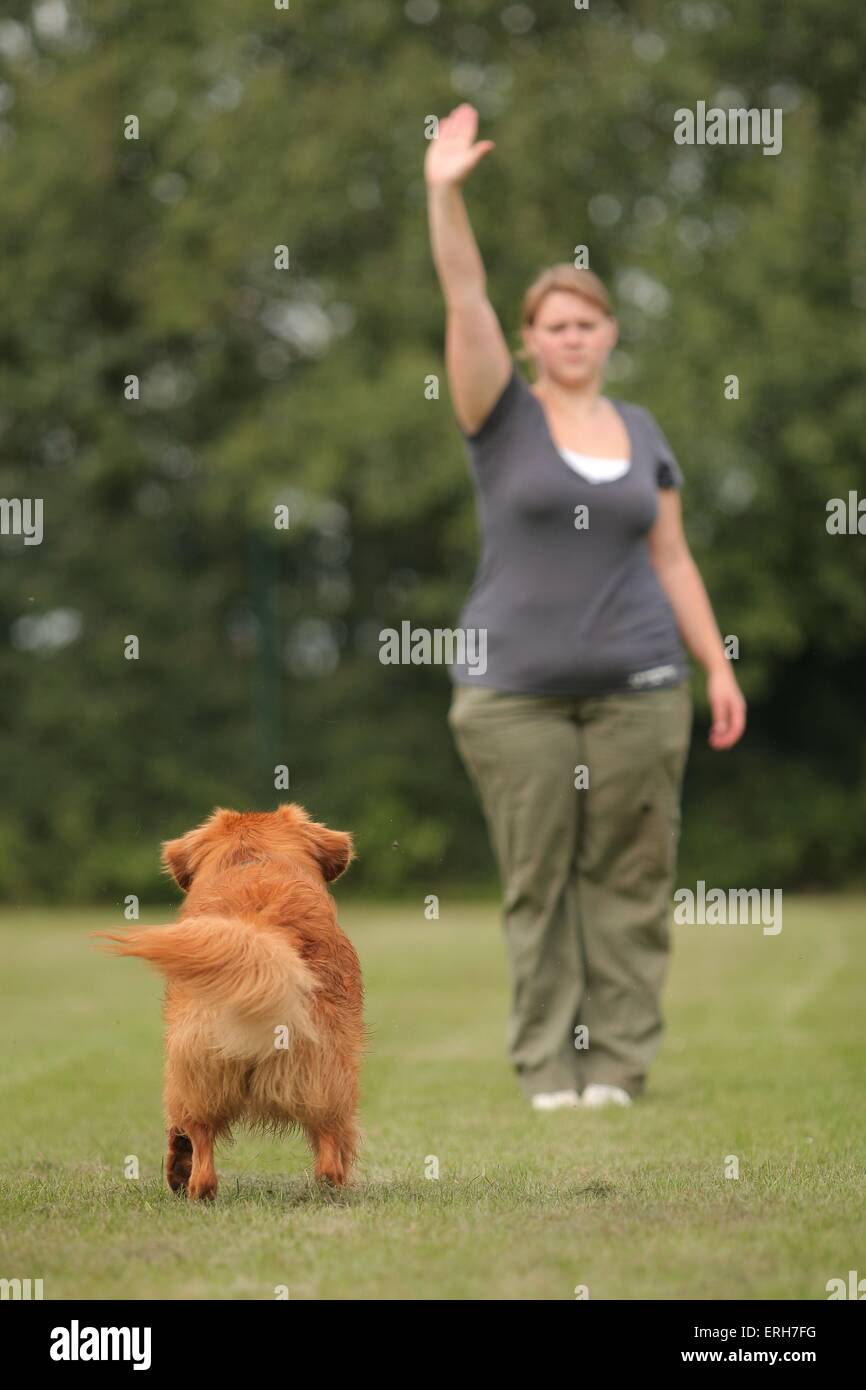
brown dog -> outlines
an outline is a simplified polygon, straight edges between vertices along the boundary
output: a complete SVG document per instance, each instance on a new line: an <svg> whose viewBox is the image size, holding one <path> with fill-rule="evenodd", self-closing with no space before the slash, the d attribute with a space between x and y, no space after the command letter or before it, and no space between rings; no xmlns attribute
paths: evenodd
<svg viewBox="0 0 866 1390"><path fill-rule="evenodd" d="M109 950L149 961L167 976L164 1103L168 1128L167 1181L172 1190L196 1198L214 1198L218 1184L212 1155L215 1140L230 1136L233 1122L280 1133L302 1127L316 1157L316 1178L338 1185L346 1183L360 1143L357 1116L360 1065L365 1042L361 972L355 949L337 924L335 903L325 884L342 874L354 856L351 836L312 821L300 805L286 803L271 813L241 813L218 808L203 825L162 846L163 863L187 895L176 925L139 928L123 935L95 932L113 943Z"/></svg>

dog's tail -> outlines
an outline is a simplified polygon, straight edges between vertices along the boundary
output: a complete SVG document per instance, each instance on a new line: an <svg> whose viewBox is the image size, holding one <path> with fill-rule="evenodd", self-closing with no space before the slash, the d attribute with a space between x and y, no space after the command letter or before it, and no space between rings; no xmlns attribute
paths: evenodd
<svg viewBox="0 0 866 1390"><path fill-rule="evenodd" d="M312 994L319 983L293 946L273 932L243 920L209 916L165 926L141 927L122 935L108 932L90 933L111 943L105 949L117 955L141 957L205 1004L226 1013L238 1023L278 1029L316 1041L317 1032L311 1010Z"/></svg>

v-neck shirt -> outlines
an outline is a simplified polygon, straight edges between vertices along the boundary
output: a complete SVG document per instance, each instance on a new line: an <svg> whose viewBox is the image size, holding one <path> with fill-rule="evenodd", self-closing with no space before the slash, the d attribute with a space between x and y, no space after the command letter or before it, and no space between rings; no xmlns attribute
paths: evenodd
<svg viewBox="0 0 866 1390"><path fill-rule="evenodd" d="M604 483L614 481L625 474L631 466L631 459L616 459L589 455L560 447L558 452L574 471L591 483Z"/></svg>
<svg viewBox="0 0 866 1390"><path fill-rule="evenodd" d="M650 560L647 536L657 515L657 488L682 487L682 472L672 450L651 412L637 404L611 399L626 426L630 447L629 460L595 460L594 478L587 477L555 445L542 404L513 363L510 378L481 427L471 436L458 424L470 462L482 548L473 585L459 615L458 628L476 635L465 643L466 659L449 665L450 680L515 693L586 695L664 688L679 683L689 672L673 611ZM598 464L618 465L616 475L604 480Z"/></svg>

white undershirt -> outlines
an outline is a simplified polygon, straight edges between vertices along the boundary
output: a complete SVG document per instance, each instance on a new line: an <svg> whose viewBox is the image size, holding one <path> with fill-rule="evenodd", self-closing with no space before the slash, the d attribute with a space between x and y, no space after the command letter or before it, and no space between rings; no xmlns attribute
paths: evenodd
<svg viewBox="0 0 866 1390"><path fill-rule="evenodd" d="M583 478L592 483L600 483L614 481L623 476L630 470L631 462L627 459L611 459L591 456L564 449L557 450L566 463Z"/></svg>

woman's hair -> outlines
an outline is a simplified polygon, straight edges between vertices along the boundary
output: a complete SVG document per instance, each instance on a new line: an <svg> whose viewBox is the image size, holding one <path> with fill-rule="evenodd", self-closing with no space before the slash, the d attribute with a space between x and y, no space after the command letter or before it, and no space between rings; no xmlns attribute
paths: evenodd
<svg viewBox="0 0 866 1390"><path fill-rule="evenodd" d="M552 291L562 291L578 294L613 318L613 309L606 289L601 280L591 270L578 268L565 262L553 265L540 273L524 294L521 311L521 326L525 328L532 325L541 303L545 296ZM521 345L515 351L515 356L523 361L531 356L520 341Z"/></svg>

